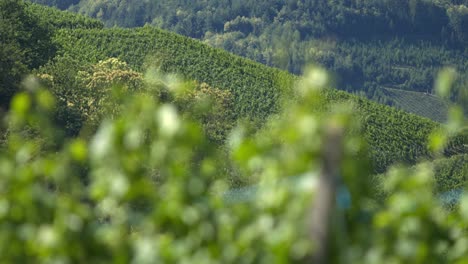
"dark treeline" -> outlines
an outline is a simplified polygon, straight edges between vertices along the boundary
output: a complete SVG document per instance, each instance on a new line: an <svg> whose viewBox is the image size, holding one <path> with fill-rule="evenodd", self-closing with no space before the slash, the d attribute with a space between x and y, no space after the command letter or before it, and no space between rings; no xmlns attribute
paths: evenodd
<svg viewBox="0 0 468 264"><path fill-rule="evenodd" d="M292 30L297 31L302 39L327 36L335 34L341 37L366 37L378 35L385 36L393 35L398 36L424 36L441 39L455 43L466 43L468 36L466 25L468 17L467 1L446 0L442 1L418 0L371 0L361 1L351 0L321 1L311 0L305 1L287 0L261 1L242 0L238 1L226 0L196 1L177 0L165 1L90 1L86 0L76 1L37 0L38 3L53 5L63 9L68 8L98 18L103 19L108 26L117 25L127 27L142 26L146 23L154 24L191 37L202 38L206 32L221 33L227 31L240 31L244 33L258 33L269 29L273 29L288 22L292 24Z"/></svg>
<svg viewBox="0 0 468 264"><path fill-rule="evenodd" d="M52 32L37 16L26 9L23 1L6 0L0 2L0 111L8 108L9 101L18 88L23 77L31 70L45 63L54 56L57 47L52 42Z"/></svg>

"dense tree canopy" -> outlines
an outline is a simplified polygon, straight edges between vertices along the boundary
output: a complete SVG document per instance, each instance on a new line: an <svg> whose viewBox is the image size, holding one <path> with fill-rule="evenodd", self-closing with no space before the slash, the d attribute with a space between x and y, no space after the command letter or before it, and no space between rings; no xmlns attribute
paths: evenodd
<svg viewBox="0 0 468 264"><path fill-rule="evenodd" d="M449 31L455 34L451 41L464 41L462 36L466 33L466 28L461 27L460 20L464 15L464 1L438 1L416 0L381 1L374 0L358 1L354 0L324 1L310 0L306 1L284 0L269 1L263 0L259 1L243 0L239 1L221 0L199 1L190 1L174 0L161 2L157 1L89 1L85 0L68 2L45 1L41 0L36 2L43 3L73 10L104 20L107 25L116 25L128 27L142 26L146 23L152 23L162 27L172 29L179 33L190 36L200 38L207 32L221 33L227 29L233 29L234 24L244 24L242 33L260 32L268 28L272 29L282 25L286 22L292 23L293 29L298 31L302 38L336 34L342 37L367 37L375 35L423 35L433 38L435 33L443 38L450 36Z"/></svg>
<svg viewBox="0 0 468 264"><path fill-rule="evenodd" d="M42 24L38 18L33 15L26 9L26 5L23 1L13 0L1 0L0 3L0 107L6 108L12 96L17 90L21 80L28 71L41 65L48 61L54 54L55 48L51 41L52 34L49 29Z"/></svg>

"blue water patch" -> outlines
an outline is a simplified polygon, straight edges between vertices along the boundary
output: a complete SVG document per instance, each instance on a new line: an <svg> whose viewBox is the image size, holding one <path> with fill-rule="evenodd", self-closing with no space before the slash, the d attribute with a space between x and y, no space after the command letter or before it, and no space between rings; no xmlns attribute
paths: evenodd
<svg viewBox="0 0 468 264"><path fill-rule="evenodd" d="M232 189L228 191L223 194L223 198L225 202L229 204L246 203L255 201L262 186L258 184L240 188ZM289 177L281 180L280 181L288 186L291 191L296 192L304 190L305 186L310 185L312 181L318 179L318 176L310 173L301 175ZM340 185L337 191L336 198L336 203L338 207L342 209L347 209L351 207L351 195L348 189L344 185Z"/></svg>
<svg viewBox="0 0 468 264"><path fill-rule="evenodd" d="M257 195L258 189L259 187L256 185L252 185L254 186L250 186L234 189L232 189L224 193L223 196L224 200L229 204L242 203L253 201L255 200Z"/></svg>
<svg viewBox="0 0 468 264"><path fill-rule="evenodd" d="M345 209L349 209L351 206L351 201L352 203L351 196L351 195L347 187L343 185L341 185L338 189L336 196L336 200L338 208Z"/></svg>
<svg viewBox="0 0 468 264"><path fill-rule="evenodd" d="M229 204L246 203L256 201L261 185L257 184L240 188L232 189L223 194L223 199ZM316 175L309 174L290 177L280 180L289 187L290 190L294 192L301 191L307 183L308 180L314 179L318 179ZM343 185L340 185L337 190L336 197L336 204L339 209L348 209L351 207L352 201L351 195L347 187ZM463 187L445 192L439 195L438 196L440 201L445 205L452 205L458 203L464 192Z"/></svg>
<svg viewBox="0 0 468 264"><path fill-rule="evenodd" d="M458 203L461 198L462 194L463 196L464 189L460 188L458 189L451 190L441 194L439 197L439 198L444 205L449 205L453 204Z"/></svg>

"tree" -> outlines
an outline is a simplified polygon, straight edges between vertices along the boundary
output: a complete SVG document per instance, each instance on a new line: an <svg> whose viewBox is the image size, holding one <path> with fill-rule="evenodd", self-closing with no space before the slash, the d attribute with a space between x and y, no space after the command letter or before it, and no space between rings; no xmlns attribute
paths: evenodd
<svg viewBox="0 0 468 264"><path fill-rule="evenodd" d="M104 116L113 116L117 114L119 110L118 102L115 101L116 91L118 96L124 95L132 92L136 92L142 88L143 82L142 74L132 70L126 63L115 58L110 58L105 60L100 61L96 64L91 66L87 71L78 71L77 76L78 87L73 97L68 97L67 105L78 108L80 112L88 123L96 125L101 121Z"/></svg>
<svg viewBox="0 0 468 264"><path fill-rule="evenodd" d="M184 93L178 96L176 96L173 102L178 106L185 115L197 120L202 124L204 132L208 139L218 144L222 144L226 140L227 136L233 128L236 122L235 121L233 109L233 101L232 94L228 91L210 87L208 84L204 83L199 84L195 83Z"/></svg>
<svg viewBox="0 0 468 264"><path fill-rule="evenodd" d="M70 7L70 6L78 4L81 1L79 0L34 0L31 2L39 3L37 4L42 4L52 6L54 6L62 10L64 10Z"/></svg>
<svg viewBox="0 0 468 264"><path fill-rule="evenodd" d="M456 35L456 40L460 41L462 43L468 43L468 7L463 5L459 5L457 6L453 6L448 9L447 12L449 16L451 26Z"/></svg>
<svg viewBox="0 0 468 264"><path fill-rule="evenodd" d="M16 0L0 0L0 107L7 108L9 101L20 85L20 81L29 70L36 68L48 61L54 54L55 48L51 40L51 33L46 27L42 25L39 19L27 12L25 8L26 4L22 1Z"/></svg>

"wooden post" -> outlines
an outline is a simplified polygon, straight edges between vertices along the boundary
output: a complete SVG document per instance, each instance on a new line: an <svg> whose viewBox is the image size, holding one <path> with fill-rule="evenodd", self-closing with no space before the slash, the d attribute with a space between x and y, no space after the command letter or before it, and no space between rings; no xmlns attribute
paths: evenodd
<svg viewBox="0 0 468 264"><path fill-rule="evenodd" d="M327 129L327 133L325 137L326 142L325 142L323 154L323 165L318 184L311 210L311 222L310 237L314 246L314 250L311 261L314 263L322 264L327 263L328 247L329 241L331 216L334 211L338 177L342 151L343 131L341 127L334 125L330 125Z"/></svg>

